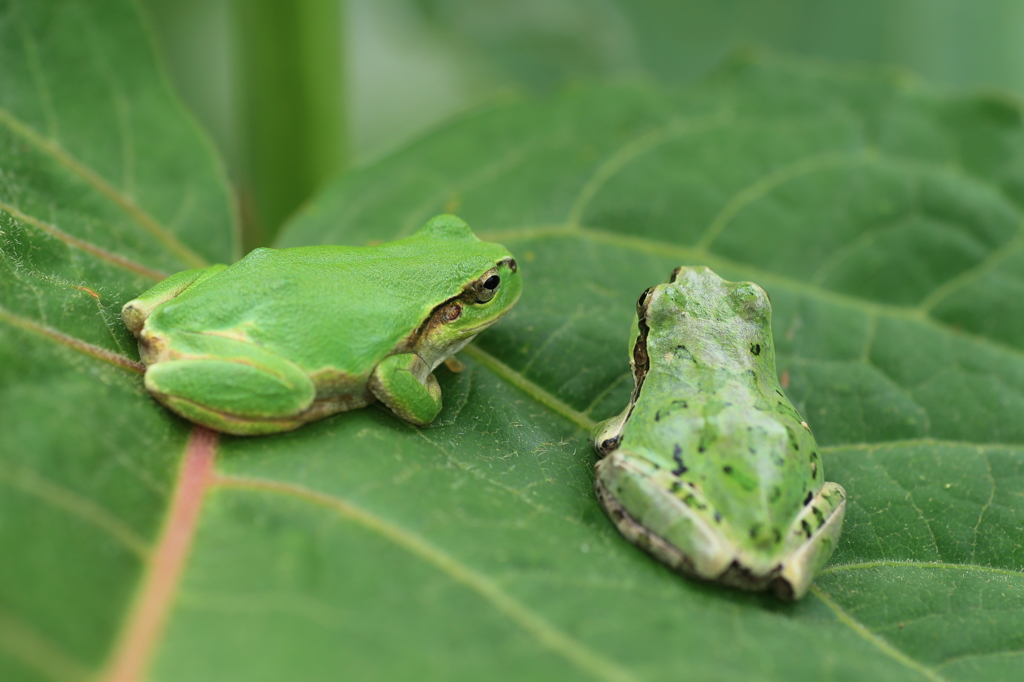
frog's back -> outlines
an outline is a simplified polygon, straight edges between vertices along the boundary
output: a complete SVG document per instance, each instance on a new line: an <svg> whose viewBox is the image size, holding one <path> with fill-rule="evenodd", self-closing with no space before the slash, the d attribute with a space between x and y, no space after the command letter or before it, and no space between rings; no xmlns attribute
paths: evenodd
<svg viewBox="0 0 1024 682"><path fill-rule="evenodd" d="M650 325L645 334L647 372L630 423L638 425L632 433L627 424L621 447L636 450L696 488L738 533L769 550L780 542L809 497L815 495L823 485L814 438L777 383L770 323L770 304L760 288L744 283L727 283L709 271L684 273L688 280L659 286L651 295L647 313Z"/></svg>
<svg viewBox="0 0 1024 682"><path fill-rule="evenodd" d="M737 380L736 376L708 375L700 384L668 395L640 397L634 409L634 415L645 428L624 431L621 447L639 453L693 486L725 519L734 530L768 549L777 545L801 510L808 495L816 494L821 487L821 478L812 476L808 459L814 449L813 439L800 422L787 413L773 409L749 383Z"/></svg>
<svg viewBox="0 0 1024 682"><path fill-rule="evenodd" d="M245 339L288 358L310 373L325 368L362 375L416 332L437 305L460 293L465 283L486 270L506 252L501 246L475 240L462 250L445 243L409 238L375 247L318 246L283 249L256 249L238 262L165 304L152 315L151 326L158 330L221 334Z"/></svg>

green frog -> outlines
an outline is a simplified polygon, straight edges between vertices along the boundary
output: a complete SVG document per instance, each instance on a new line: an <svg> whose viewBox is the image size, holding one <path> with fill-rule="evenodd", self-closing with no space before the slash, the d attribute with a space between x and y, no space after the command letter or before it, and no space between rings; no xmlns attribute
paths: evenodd
<svg viewBox="0 0 1024 682"><path fill-rule="evenodd" d="M771 325L771 304L765 291L752 282L727 282L706 267L679 267L667 282L645 290L638 300L631 361L635 388L624 412L596 426L592 441L601 458L596 467L595 487L600 503L624 537L681 573L734 588L753 591L769 589L786 601L801 598L836 547L844 517L846 494L841 485L825 481L821 454L809 427L785 395L777 379Z"/></svg>
<svg viewBox="0 0 1024 682"><path fill-rule="evenodd" d="M378 399L400 418L418 426L429 424L441 409L441 391L432 371L509 311L519 298L522 284L516 261L502 245L480 241L462 219L442 214L407 238L370 247L316 246L281 249L258 248L233 265L218 265L174 274L123 307L122 320L139 341L140 356L146 366L144 384L156 400L188 420L233 435L261 435L287 431L338 412L360 408Z"/></svg>

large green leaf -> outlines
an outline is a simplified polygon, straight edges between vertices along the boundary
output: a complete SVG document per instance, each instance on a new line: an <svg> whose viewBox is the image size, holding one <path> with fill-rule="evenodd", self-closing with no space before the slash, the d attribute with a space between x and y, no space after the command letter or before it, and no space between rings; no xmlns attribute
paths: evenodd
<svg viewBox="0 0 1024 682"><path fill-rule="evenodd" d="M167 414L146 396L116 309L160 272L231 255L229 206L215 164L162 86L134 12L110 2L101 10L57 1L31 7L0 2L0 627L0 680L262 680L405 679L1012 680L1024 662L1024 552L1020 540L1024 486L1024 238L1024 129L1017 105L989 98L944 96L887 73L835 71L769 59L736 60L702 87L680 92L649 87L587 88L477 113L330 187L286 233L282 244L358 243L408 234L433 213L456 209L483 235L505 242L521 262L526 289L517 309L464 353L466 372L439 371L446 408L431 428L414 429L374 406L275 437L219 440ZM619 537L595 503L587 427L624 405L629 389L626 341L636 295L683 263L707 263L728 278L757 280L772 293L781 379L819 436L828 478L846 486L851 502L841 547L806 599L794 605L695 583L673 574Z"/></svg>
<svg viewBox="0 0 1024 682"><path fill-rule="evenodd" d="M106 661L153 549L166 510L188 429L150 401L141 385L133 340L119 320L120 305L168 272L233 256L230 204L216 159L165 85L132 3L34 2L0 1L0 680L82 680Z"/></svg>

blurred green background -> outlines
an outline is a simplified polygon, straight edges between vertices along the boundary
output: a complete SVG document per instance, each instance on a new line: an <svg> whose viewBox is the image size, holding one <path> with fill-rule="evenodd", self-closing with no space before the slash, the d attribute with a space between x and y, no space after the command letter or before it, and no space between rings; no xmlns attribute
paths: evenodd
<svg viewBox="0 0 1024 682"><path fill-rule="evenodd" d="M938 85L1024 92L1024 0L348 0L145 0L173 84L221 150L242 199L247 248L269 241L283 221L331 174L368 163L454 115L516 92L546 92L578 80L651 79L676 85L699 78L730 50L751 45L828 60L889 64L907 69Z"/></svg>

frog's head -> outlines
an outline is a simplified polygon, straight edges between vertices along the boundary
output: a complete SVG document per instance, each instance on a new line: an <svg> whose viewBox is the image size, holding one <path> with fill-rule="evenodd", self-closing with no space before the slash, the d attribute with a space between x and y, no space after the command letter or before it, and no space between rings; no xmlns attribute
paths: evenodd
<svg viewBox="0 0 1024 682"><path fill-rule="evenodd" d="M770 328L771 306L767 294L761 287L750 282L728 282L706 267L683 266L673 271L668 283L655 286L645 292L638 303L638 325L641 338L645 329L651 330L647 336L645 353L655 355L678 351L682 348L694 356L703 356L707 361L724 362L726 357L736 359L747 354L748 347L755 349L754 356L759 356L763 348L771 348Z"/></svg>
<svg viewBox="0 0 1024 682"><path fill-rule="evenodd" d="M751 282L728 282L706 266L681 266L673 271L667 284L659 286L666 289L670 302L661 302L679 312L699 319L716 320L731 322L737 318L756 324L770 323L771 311L770 299L764 289Z"/></svg>
<svg viewBox="0 0 1024 682"><path fill-rule="evenodd" d="M479 333L494 323L511 309L521 295L522 283L516 261L502 245L479 240L464 221L454 216L444 215L433 219L415 235L427 239L433 245L444 244L437 257L439 263L449 262L449 269L457 279L451 283L457 287L454 294L436 306L418 333L418 339L415 344L416 351L428 364L435 366L462 348Z"/></svg>

